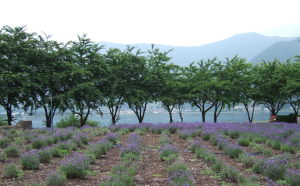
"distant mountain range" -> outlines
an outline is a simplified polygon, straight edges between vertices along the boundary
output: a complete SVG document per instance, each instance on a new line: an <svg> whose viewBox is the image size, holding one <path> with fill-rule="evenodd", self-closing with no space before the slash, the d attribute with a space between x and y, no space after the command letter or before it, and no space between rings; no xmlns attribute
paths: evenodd
<svg viewBox="0 0 300 186"><path fill-rule="evenodd" d="M192 61L199 61L200 59L204 59L217 57L218 59L223 60L228 57L229 58L233 57L236 55L245 58L249 61L255 63L259 62L263 60L270 60L274 58L277 58L284 61L296 55L300 55L300 41L295 37L288 37L266 36L260 34L254 33L246 33L242 34L238 34L226 39L220 41L199 46L193 46L189 47L179 46L154 45L164 51L174 49L168 54L172 57L171 62L172 62L178 65L185 66L189 65ZM104 42L100 42L100 44L105 45L106 48L116 48L125 49L127 45L123 44ZM150 44L130 44L131 46L135 46L139 48L143 51L147 51L150 47Z"/></svg>

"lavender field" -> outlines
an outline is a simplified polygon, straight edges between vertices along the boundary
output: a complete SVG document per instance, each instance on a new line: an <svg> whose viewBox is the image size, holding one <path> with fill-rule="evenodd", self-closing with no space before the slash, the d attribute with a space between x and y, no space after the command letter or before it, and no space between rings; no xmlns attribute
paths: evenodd
<svg viewBox="0 0 300 186"><path fill-rule="evenodd" d="M185 123L157 124L143 123L141 124L134 124L112 125L108 127L56 128L53 133L49 130L44 128L28 130L10 129L0 128L0 185L47 185L51 186L70 185L101 185L105 186L114 185L215 185L300 185L300 125L283 123L261 123L257 124L243 123Z"/></svg>

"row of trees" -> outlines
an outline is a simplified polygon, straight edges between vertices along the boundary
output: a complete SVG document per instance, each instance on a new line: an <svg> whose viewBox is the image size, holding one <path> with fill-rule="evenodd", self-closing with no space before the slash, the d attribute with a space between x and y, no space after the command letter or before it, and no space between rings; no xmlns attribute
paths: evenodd
<svg viewBox="0 0 300 186"><path fill-rule="evenodd" d="M252 123L255 104L263 104L270 110L271 114L277 114L284 104L290 103L296 115L298 113L300 103L299 99L300 93L300 64L298 59L282 63L276 60L268 62L264 62L254 66L243 58L235 57L223 62L217 59L201 60L186 67L181 67L170 63L169 51L160 51L153 44L147 52L129 46L124 50L113 48L106 50L99 44L90 40L85 35L79 36L77 40L63 44L52 40L48 37L26 32L25 27L15 27L3 26L0 32L0 105L7 111L7 120L10 126L13 120L12 113L13 108L22 108L26 111L29 109L34 110L40 108L44 109L47 127L51 127L51 121L58 109L62 111L70 110L80 117L81 126L85 124L92 110L102 113L100 109L104 107L108 107L113 125L118 121L121 107L126 103L135 114L139 122L143 122L148 104L152 102L160 103L169 114L172 123L172 112L176 107L183 122L182 108L185 103L189 103L199 109L202 115L202 121L205 122L205 115L210 109L214 110L214 122L225 107L231 107L237 104L243 104L246 109L249 121Z"/></svg>

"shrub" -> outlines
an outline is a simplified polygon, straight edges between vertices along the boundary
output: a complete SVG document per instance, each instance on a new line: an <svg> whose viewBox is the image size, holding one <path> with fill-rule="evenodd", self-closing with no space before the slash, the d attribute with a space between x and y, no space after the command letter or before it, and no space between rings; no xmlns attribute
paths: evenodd
<svg viewBox="0 0 300 186"><path fill-rule="evenodd" d="M238 158L239 156L243 151L237 146L233 145L230 145L226 147L225 150L225 154L229 156L231 158Z"/></svg>
<svg viewBox="0 0 300 186"><path fill-rule="evenodd" d="M277 155L279 156L268 158L270 159L266 159L263 165L263 172L262 170L263 175L264 175L274 180L284 179L286 168L287 170L288 164L288 157L284 155Z"/></svg>
<svg viewBox="0 0 300 186"><path fill-rule="evenodd" d="M253 172L254 172L258 174L262 173L263 172L263 168L264 164L263 160L258 160L255 162L254 163L252 168Z"/></svg>
<svg viewBox="0 0 300 186"><path fill-rule="evenodd" d="M5 137L4 138L0 138L0 147L3 148L7 147L8 146L10 142L9 138Z"/></svg>
<svg viewBox="0 0 300 186"><path fill-rule="evenodd" d="M119 138L118 134L114 133L109 133L111 134L107 134L105 137L105 139L106 139L112 143L114 145L116 145L118 141L118 136Z"/></svg>
<svg viewBox="0 0 300 186"><path fill-rule="evenodd" d="M9 163L11 164L6 165L4 168L3 176L6 178L16 178L20 176L22 172L22 171L18 169L16 165L13 163Z"/></svg>
<svg viewBox="0 0 300 186"><path fill-rule="evenodd" d="M11 146L6 147L4 150L8 158L9 157L18 157L20 152L18 148L14 146L10 145Z"/></svg>
<svg viewBox="0 0 300 186"><path fill-rule="evenodd" d="M28 152L23 155L20 159L22 168L27 170L31 170L38 169L40 164L40 160L39 160L40 158L37 151L36 150L32 150Z"/></svg>
<svg viewBox="0 0 300 186"><path fill-rule="evenodd" d="M7 156L5 152L1 152L0 155L0 162L4 163L7 159Z"/></svg>
<svg viewBox="0 0 300 186"><path fill-rule="evenodd" d="M221 161L217 160L213 165L212 168L213 171L217 172L221 172L221 171L223 168L223 163Z"/></svg>
<svg viewBox="0 0 300 186"><path fill-rule="evenodd" d="M54 148L53 146L50 150L50 152L51 152L53 157L56 157L61 158L65 156L65 155L69 153L67 150L63 150L59 148L56 146Z"/></svg>
<svg viewBox="0 0 300 186"><path fill-rule="evenodd" d="M201 136L202 139L206 141L210 139L211 135L210 133L202 133Z"/></svg>
<svg viewBox="0 0 300 186"><path fill-rule="evenodd" d="M229 180L232 182L237 182L239 178L239 174L237 170L228 166L223 166L223 168L221 172L221 177Z"/></svg>
<svg viewBox="0 0 300 186"><path fill-rule="evenodd" d="M71 142L67 141L63 142L61 142L56 145L56 147L62 150L68 151L68 152L72 150L73 146Z"/></svg>
<svg viewBox="0 0 300 186"><path fill-rule="evenodd" d="M159 150L160 152L160 156L161 160L171 162L176 160L178 156L178 150L174 147L176 146L171 145L167 145L165 146Z"/></svg>
<svg viewBox="0 0 300 186"><path fill-rule="evenodd" d="M190 173L187 168L187 167L184 163L177 161L179 162L174 162L173 164L169 166L167 170L168 170L170 183L172 185L193 185L192 179Z"/></svg>
<svg viewBox="0 0 300 186"><path fill-rule="evenodd" d="M128 167L128 166L124 164L119 164L121 165L118 165L112 169L112 172L109 180L105 181L105 182L100 184L100 186L111 186L116 185L125 186L129 185L128 186L136 185L134 183L134 176L136 173L136 167L134 166L133 165Z"/></svg>
<svg viewBox="0 0 300 186"><path fill-rule="evenodd" d="M250 141L248 141L250 140L246 138L242 138L238 140L238 144L242 146L249 146Z"/></svg>
<svg viewBox="0 0 300 186"><path fill-rule="evenodd" d="M130 133L129 129L125 128L126 129L122 129L118 131L118 134L121 135L125 135L129 133Z"/></svg>
<svg viewBox="0 0 300 186"><path fill-rule="evenodd" d="M106 154L107 151L112 147L112 143L110 141L106 140L101 140L97 143L93 144L89 146L88 151L88 152L92 154L97 158L95 159L99 159L103 156L102 155Z"/></svg>
<svg viewBox="0 0 300 186"><path fill-rule="evenodd" d="M80 121L79 118L74 115L70 115L69 117L62 118L56 125L56 127L61 128L65 128L71 126L77 127L79 128L81 124L80 125Z"/></svg>
<svg viewBox="0 0 300 186"><path fill-rule="evenodd" d="M66 181L66 177L65 175L60 173L61 172L55 172L51 173L48 177L47 182L47 186L64 186Z"/></svg>
<svg viewBox="0 0 300 186"><path fill-rule="evenodd" d="M168 130L171 134L175 134L177 130L177 127L174 126L170 126L168 129Z"/></svg>
<svg viewBox="0 0 300 186"><path fill-rule="evenodd" d="M44 148L46 149L42 149L38 151L39 159L41 163L49 163L51 161L52 155L52 154L49 148Z"/></svg>
<svg viewBox="0 0 300 186"><path fill-rule="evenodd" d="M138 157L140 154L140 149L141 151L139 144L135 143L129 143L128 145L123 148L122 147L121 156L122 158L124 155L129 153L134 155Z"/></svg>
<svg viewBox="0 0 300 186"><path fill-rule="evenodd" d="M67 178L85 178L88 172L89 164L91 163L89 157L85 154L78 153L74 153L72 157L63 161L60 166L60 170L65 174Z"/></svg>
<svg viewBox="0 0 300 186"><path fill-rule="evenodd" d="M239 161L242 163L245 168L249 168L253 167L254 163L254 159L250 156L242 155L239 156Z"/></svg>
<svg viewBox="0 0 300 186"><path fill-rule="evenodd" d="M294 166L296 169L300 169L300 160L298 160L295 164Z"/></svg>
<svg viewBox="0 0 300 186"><path fill-rule="evenodd" d="M47 146L47 137L45 136L41 136L37 138L32 141L32 148L35 149L39 149L43 147Z"/></svg>
<svg viewBox="0 0 300 186"><path fill-rule="evenodd" d="M62 118L56 125L56 127L61 128L71 127L71 126L79 128L80 127L81 127L80 119L74 115L70 115L69 117ZM86 123L87 126L91 126L94 127L99 125L99 124L97 121L93 121L87 120Z"/></svg>
<svg viewBox="0 0 300 186"><path fill-rule="evenodd" d="M296 148L292 146L283 144L280 146L280 150L284 152L288 152L292 154L295 154L296 152Z"/></svg>
<svg viewBox="0 0 300 186"><path fill-rule="evenodd" d="M298 170L293 169L289 169L286 171L285 178L287 182L290 186L299 186L300 184L300 171Z"/></svg>
<svg viewBox="0 0 300 186"><path fill-rule="evenodd" d="M160 144L162 144L163 145L172 143L168 135L166 134L162 134L160 137Z"/></svg>
<svg viewBox="0 0 300 186"><path fill-rule="evenodd" d="M240 132L238 131L229 131L229 134L230 138L235 139L239 138L240 134Z"/></svg>
<svg viewBox="0 0 300 186"><path fill-rule="evenodd" d="M195 153L196 149L201 148L201 142L199 141L193 141L191 144L190 149L192 153Z"/></svg>

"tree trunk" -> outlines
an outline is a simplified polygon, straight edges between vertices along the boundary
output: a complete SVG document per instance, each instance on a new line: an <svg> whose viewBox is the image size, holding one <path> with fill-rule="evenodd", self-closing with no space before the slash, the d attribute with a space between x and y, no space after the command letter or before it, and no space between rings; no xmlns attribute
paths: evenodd
<svg viewBox="0 0 300 186"><path fill-rule="evenodd" d="M179 104L178 106L179 116L181 120L182 123L183 121L183 117L182 112L183 108L183 104Z"/></svg>
<svg viewBox="0 0 300 186"><path fill-rule="evenodd" d="M7 122L10 127L12 124L13 119L12 112L12 105L11 104L7 104L7 106L5 107L7 115Z"/></svg>
<svg viewBox="0 0 300 186"><path fill-rule="evenodd" d="M173 111L174 106L166 105L165 107L169 115L169 122L172 123L173 123L172 111Z"/></svg>
<svg viewBox="0 0 300 186"><path fill-rule="evenodd" d="M201 111L202 117L202 122L205 122L206 120L205 115L206 117L206 111Z"/></svg>

